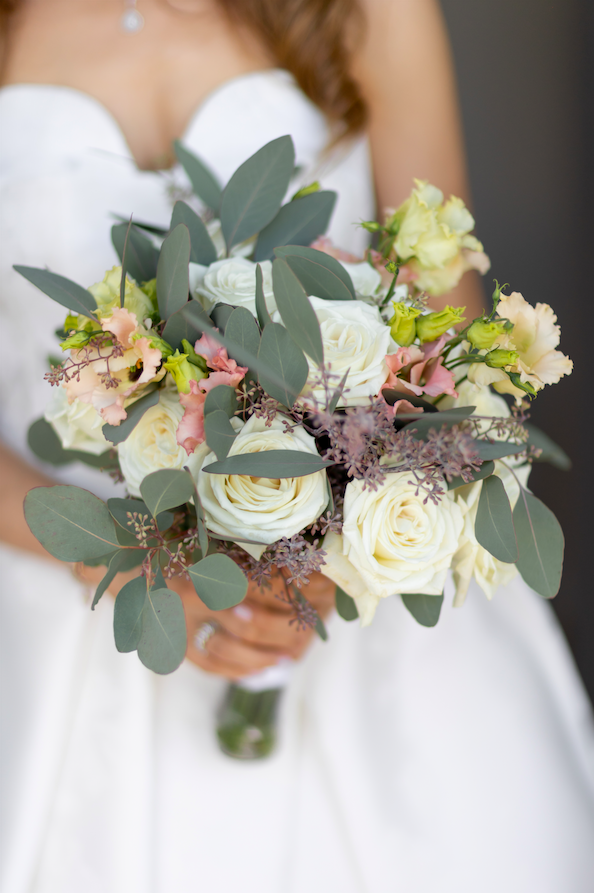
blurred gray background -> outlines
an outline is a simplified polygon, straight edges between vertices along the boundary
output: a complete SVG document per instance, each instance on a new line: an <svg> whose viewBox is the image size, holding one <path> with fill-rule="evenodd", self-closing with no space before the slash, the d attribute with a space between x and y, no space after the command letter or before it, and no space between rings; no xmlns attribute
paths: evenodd
<svg viewBox="0 0 594 893"><path fill-rule="evenodd" d="M594 0L441 0L453 47L461 98L478 235L491 258L492 268L485 281L489 288L494 277L522 292L529 303L549 302L557 312L562 329L561 349L575 361L574 375L541 393L532 410L532 421L562 445L574 462L569 474L543 464L535 466L530 486L558 516L566 536L565 570L561 590L554 604L591 697L594 701L594 489L592 485L592 398L594 387Z"/></svg>

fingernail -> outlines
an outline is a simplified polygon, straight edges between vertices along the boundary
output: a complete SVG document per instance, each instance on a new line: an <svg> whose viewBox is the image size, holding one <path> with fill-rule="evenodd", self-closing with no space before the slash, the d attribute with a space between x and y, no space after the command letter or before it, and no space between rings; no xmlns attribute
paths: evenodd
<svg viewBox="0 0 594 893"><path fill-rule="evenodd" d="M253 613L251 609L245 605L240 604L233 608L234 614L240 619L244 621L248 621L252 619Z"/></svg>

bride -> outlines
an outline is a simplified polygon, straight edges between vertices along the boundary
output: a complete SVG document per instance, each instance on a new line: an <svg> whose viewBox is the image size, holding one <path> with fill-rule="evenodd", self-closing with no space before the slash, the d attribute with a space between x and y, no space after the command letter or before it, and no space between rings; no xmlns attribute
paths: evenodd
<svg viewBox="0 0 594 893"><path fill-rule="evenodd" d="M362 252L362 230L346 224L373 217L373 208L398 205L420 176L459 196L467 189L449 50L436 0L257 0L4 0L0 140L1 249L0 312L2 321L0 553L4 684L2 892L11 893L183 893L195 890L252 893L447 893L587 893L594 877L594 751L588 703L550 607L516 578L489 603L472 587L463 610L446 609L436 629L418 627L396 598L383 602L374 625L364 630L331 618L332 586L319 576L306 594L328 619L330 642L323 644L289 626L280 603L252 586L247 601L234 610L216 613L221 627L200 650L192 635L211 614L181 582L176 585L186 607L190 643L186 663L171 677L156 677L113 645L109 599L90 614L87 595L97 572L71 573L48 556L26 528L21 507L27 489L61 479L105 495L114 493L111 482L81 466L45 469L27 452L25 431L49 400L43 376L56 344L49 334L64 321L58 308L11 270L13 262L47 267L87 285L117 261L108 239L113 213L162 224L185 182L170 149L176 137L207 162L223 182L254 151L276 136L292 133L304 183L317 179L341 196L330 237L345 250ZM280 747L267 762L235 763L218 752L212 725L226 683L289 658L297 663L283 706ZM469 277L449 299L478 314L478 286Z"/></svg>

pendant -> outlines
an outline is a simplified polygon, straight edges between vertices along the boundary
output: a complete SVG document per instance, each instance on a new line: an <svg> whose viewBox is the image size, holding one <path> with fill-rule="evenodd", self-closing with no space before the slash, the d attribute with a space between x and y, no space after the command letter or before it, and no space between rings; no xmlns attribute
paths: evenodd
<svg viewBox="0 0 594 893"><path fill-rule="evenodd" d="M138 32L144 27L144 18L139 11L133 8L125 11L120 20L120 24L121 30L128 34L133 34Z"/></svg>

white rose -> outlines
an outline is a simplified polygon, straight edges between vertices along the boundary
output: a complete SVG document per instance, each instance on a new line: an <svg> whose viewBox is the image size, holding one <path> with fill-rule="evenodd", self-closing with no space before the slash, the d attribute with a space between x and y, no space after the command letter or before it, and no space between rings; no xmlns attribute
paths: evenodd
<svg viewBox="0 0 594 893"><path fill-rule="evenodd" d="M510 582L518 573L516 565L499 561L479 544L475 535L475 523L483 481L456 488L455 496L464 518L464 524L458 548L452 562L452 567L456 591L453 606L460 606L464 603L469 586L473 577L488 599L492 599L497 588ZM495 465L495 472L503 482L512 507L515 507L520 492L518 483L512 472L499 460ZM513 470L525 488L531 469L529 463Z"/></svg>
<svg viewBox="0 0 594 893"><path fill-rule="evenodd" d="M202 460L196 479L198 493L205 511L207 527L215 533L233 540L244 539L270 544L283 537L291 537L314 522L325 509L329 498L326 474L324 470L300 477L276 479L243 475L226 475L212 474L202 470L217 458L211 451ZM263 420L252 416L240 431L229 452L229 456L273 450L295 450L318 455L315 440L301 428L296 428L290 433L286 433L281 419L277 417L268 428Z"/></svg>
<svg viewBox="0 0 594 893"><path fill-rule="evenodd" d="M245 307L255 316L256 312L255 296L256 278L256 264L242 257L234 257L218 261L208 267L201 278L195 276L198 280L195 289L197 295L206 300L210 305L219 302ZM272 285L272 265L270 261L262 261L261 265L263 277L263 289L268 310L272 313L276 308Z"/></svg>
<svg viewBox="0 0 594 893"><path fill-rule="evenodd" d="M209 235L216 249L218 258L221 259L226 256L226 247L220 220L217 218L213 218L205 224ZM249 256L253 251L255 242L257 237L255 236L231 247L230 255L233 257L238 256Z"/></svg>
<svg viewBox="0 0 594 893"><path fill-rule="evenodd" d="M160 394L159 403L147 410L125 441L118 445L118 453L121 470L131 495L140 497L140 484L147 475L160 469L180 469L188 463L188 457L184 449L176 441L177 428L185 411L179 402L178 391L163 389Z"/></svg>
<svg viewBox="0 0 594 893"><path fill-rule="evenodd" d="M356 293L363 297L373 296L381 285L382 279L380 273L367 262L357 263L340 262L349 274L353 283Z"/></svg>
<svg viewBox="0 0 594 893"><path fill-rule="evenodd" d="M74 399L70 404L64 387L53 388L52 396L44 414L46 420L50 422L60 439L64 449L78 450L96 455L100 455L110 449L111 445L105 438L102 432L104 421L93 405Z"/></svg>
<svg viewBox="0 0 594 893"><path fill-rule="evenodd" d="M377 395L387 379L389 371L385 359L391 344L390 330L382 320L378 309L361 301L330 301L311 296L310 300L319 322L324 350L325 363L336 377L334 381L336 386L349 369L344 392L338 406L369 404L369 397ZM305 386L322 404L325 400L325 392L321 389ZM317 376L317 366L310 359L310 380Z"/></svg>
<svg viewBox="0 0 594 893"><path fill-rule="evenodd" d="M440 596L463 526L462 512L450 493L445 493L436 504L421 490L417 493L409 472L390 473L377 490L364 489L362 480L352 481L346 486L342 537L326 535L324 547L328 553L323 572L355 599L363 625L371 623L380 599L399 593L421 593Z"/></svg>

